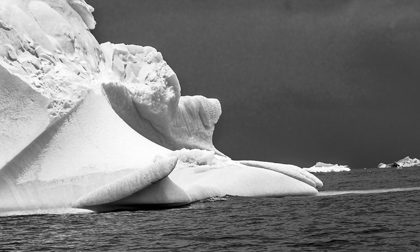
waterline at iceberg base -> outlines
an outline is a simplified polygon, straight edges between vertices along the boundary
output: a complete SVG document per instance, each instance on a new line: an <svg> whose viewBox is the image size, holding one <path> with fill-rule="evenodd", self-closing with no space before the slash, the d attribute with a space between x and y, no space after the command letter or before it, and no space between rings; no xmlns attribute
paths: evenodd
<svg viewBox="0 0 420 252"><path fill-rule="evenodd" d="M181 96L181 88L177 76L163 59L162 54L152 47L109 43L99 44L89 31L95 27L95 21L92 15L93 8L81 0L0 0L0 77L0 212L57 208L81 208L100 212L106 211L178 207L211 197L230 195L252 197L298 195L315 195L322 182L310 173L296 166L258 161L233 161L214 147L212 141L213 130L221 114L221 105L217 99L209 99L202 96Z"/></svg>

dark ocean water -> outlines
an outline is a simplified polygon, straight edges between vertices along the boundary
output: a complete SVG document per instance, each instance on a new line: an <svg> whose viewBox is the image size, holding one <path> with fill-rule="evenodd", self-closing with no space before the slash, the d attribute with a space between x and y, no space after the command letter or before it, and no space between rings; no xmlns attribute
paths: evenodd
<svg viewBox="0 0 420 252"><path fill-rule="evenodd" d="M204 202L195 203L186 208L152 211L120 212L96 214L54 213L23 215L0 216L0 250L50 251L63 250L115 250L166 251L327 251L331 250L348 251L420 251L420 168L407 168L402 170L392 169L370 169L339 173L316 174L326 184L320 191L319 196L306 197L258 198L229 197L226 201Z"/></svg>

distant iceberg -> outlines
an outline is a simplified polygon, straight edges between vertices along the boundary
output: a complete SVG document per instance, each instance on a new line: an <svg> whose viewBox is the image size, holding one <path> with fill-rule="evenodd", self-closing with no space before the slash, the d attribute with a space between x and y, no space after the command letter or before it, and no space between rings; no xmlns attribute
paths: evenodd
<svg viewBox="0 0 420 252"><path fill-rule="evenodd" d="M398 164L402 167L409 167L420 166L420 160L416 158L411 159L409 156L406 157L396 162Z"/></svg>
<svg viewBox="0 0 420 252"><path fill-rule="evenodd" d="M416 158L411 159L408 155L407 157L395 162L387 164L383 163L378 164L378 168L398 168L409 167L420 166L420 160Z"/></svg>
<svg viewBox="0 0 420 252"><path fill-rule="evenodd" d="M387 163L389 164L381 163L377 166L379 167L377 168L400 168L400 165L396 162L392 162L394 163Z"/></svg>
<svg viewBox="0 0 420 252"><path fill-rule="evenodd" d="M309 172L316 173L324 172L322 173L331 172L339 172L350 171L351 169L346 165L330 164L321 162L317 162L314 166L307 168L303 168L303 169Z"/></svg>

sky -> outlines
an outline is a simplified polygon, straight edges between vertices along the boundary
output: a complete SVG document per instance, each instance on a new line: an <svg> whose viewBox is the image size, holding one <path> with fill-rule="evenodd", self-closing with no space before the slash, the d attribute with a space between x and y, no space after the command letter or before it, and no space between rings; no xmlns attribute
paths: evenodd
<svg viewBox="0 0 420 252"><path fill-rule="evenodd" d="M420 103L420 1L414 0L292 0L179 0L175 1L159 0L85 0L95 8L94 14L97 25L92 32L98 41L152 46L162 53L164 59L176 73L180 81L182 95L203 95L210 98L218 98L222 105L222 114L214 133L213 142L217 149L236 160L257 160L293 164L307 168L318 162L345 164L353 168L376 167L380 162L389 163L405 157L420 158L420 117L418 112Z"/></svg>

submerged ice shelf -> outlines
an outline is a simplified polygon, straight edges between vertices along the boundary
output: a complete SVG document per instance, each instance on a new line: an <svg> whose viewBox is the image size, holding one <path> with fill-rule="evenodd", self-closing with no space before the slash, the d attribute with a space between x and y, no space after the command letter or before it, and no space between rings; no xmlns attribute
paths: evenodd
<svg viewBox="0 0 420 252"><path fill-rule="evenodd" d="M255 196L315 195L322 182L310 173L296 166L256 161L234 161L216 149L211 142L214 128L221 114L221 105L217 99L209 99L202 96L181 96L181 88L177 76L163 59L162 54L152 47L109 43L99 44L89 31L96 24L92 14L93 8L81 0L0 0L0 212L22 210L72 207L100 211L109 211L130 209L175 207L211 197L230 195Z"/></svg>

